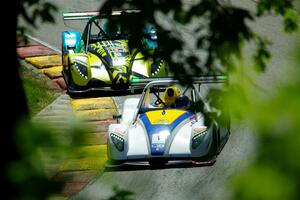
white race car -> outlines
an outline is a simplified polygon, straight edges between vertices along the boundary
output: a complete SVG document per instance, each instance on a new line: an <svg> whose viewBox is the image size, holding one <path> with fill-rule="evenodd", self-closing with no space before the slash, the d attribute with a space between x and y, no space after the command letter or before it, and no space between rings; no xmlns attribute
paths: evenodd
<svg viewBox="0 0 300 200"><path fill-rule="evenodd" d="M165 165L177 163L202 164L213 164L216 158L226 143L230 135L229 120L222 126L214 120L207 127L205 124L204 116L200 111L201 104L204 105L204 109L210 109L203 96L200 94L195 86L189 87L180 86L177 81L171 80L160 80L150 82L144 89L141 98L128 98L124 103L122 116L119 116L118 124L110 124L108 132L108 139L107 143L108 149L108 158L107 167L115 167L125 165Z"/></svg>

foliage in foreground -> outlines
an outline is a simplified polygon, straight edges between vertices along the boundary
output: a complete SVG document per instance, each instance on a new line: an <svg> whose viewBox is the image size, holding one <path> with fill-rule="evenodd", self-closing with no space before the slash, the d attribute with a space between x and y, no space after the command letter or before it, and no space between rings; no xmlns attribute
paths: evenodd
<svg viewBox="0 0 300 200"><path fill-rule="evenodd" d="M51 88L50 81L46 77L42 79L40 75L38 79L32 71L25 67L20 67L20 74L24 88L25 92L30 115L33 116L36 114L48 105L58 97L58 89L54 89L54 84ZM38 73L40 72L35 72Z"/></svg>
<svg viewBox="0 0 300 200"><path fill-rule="evenodd" d="M299 90L299 74L289 78L291 82L281 85L276 92L266 96L257 91L253 84L256 80L250 76L251 81L247 80L252 72L251 68L236 63L236 60L243 60L244 56L242 52L244 46L251 43L255 46L252 56L253 69L257 72L263 72L267 66L267 62L272 56L268 48L271 43L267 38L263 38L248 26L248 22L254 22L265 14L269 13L282 16L284 31L290 33L298 29L298 14L292 5L296 2L292 0L273 1L269 0L257 0L257 9L255 14L245 9L235 7L230 4L223 4L216 0L204 0L196 2L185 3L185 1L177 0L172 2L164 1L148 1L142 3L138 0L129 1L107 1L101 9L108 12L114 8L132 6L141 10L141 17L134 24L142 24L149 22L157 26L160 32L158 36L159 40L160 53L168 62L171 70L180 81L189 84L191 75L227 73L231 79L235 76L238 81L231 80L224 91L212 91L215 97L219 97L222 101L216 102L219 109L232 108L231 112L242 119L247 119L253 124L260 144L257 150L257 157L250 167L238 178L233 181L233 199L300 199L300 192L296 189L300 187L300 163L297 157L298 149L300 145L299 128L300 95ZM138 46L139 35L143 35L136 25L135 32L132 45ZM193 29L189 29L189 46L185 40L187 34L182 34L182 29L193 24ZM162 18L166 19L167 24L162 22ZM242 69L245 73L239 73Z"/></svg>
<svg viewBox="0 0 300 200"><path fill-rule="evenodd" d="M259 71L264 71L267 62L271 56L268 48L270 44L268 38L264 38L258 34L249 26L249 22L254 22L267 13L272 13L282 17L284 29L288 32L292 32L297 30L297 13L293 9L293 0L272 1L270 0L261 0L257 2L257 10L255 14L250 11L236 6L230 3L224 3L229 1L212 0L190 1L179 0L167 1L163 1L147 0L149 1L135 0L130 1L122 0L107 0L100 9L102 13L110 13L112 9L127 8L133 8L141 10L140 16L135 19L135 21L127 22L132 34L130 41L131 48L136 47L146 54L146 50L142 49L140 42L143 35L143 30L144 24L149 23L154 25L159 30L158 35L158 43L159 49L156 53L165 59L169 65L170 71L174 73L175 78L179 79L182 83L191 84L190 76L197 76L207 74L225 74L237 68L234 64L232 57L235 56L242 58L242 50L245 45L252 43L255 50L252 54L255 69Z"/></svg>
<svg viewBox="0 0 300 200"><path fill-rule="evenodd" d="M138 40L142 33L141 27L146 21L155 24L161 31L159 35L160 53L168 61L175 76L183 82L188 83L189 75L210 74L234 72L237 68L231 57L242 58L242 49L245 44L251 42L257 45L253 55L255 69L263 71L271 55L268 49L268 40L258 35L247 25L247 21L255 21L268 12L283 16L284 28L288 33L297 29L297 14L293 9L293 0L274 1L270 0L259 0L257 6L257 12L254 14L246 10L226 4L222 4L216 0L205 0L187 5L182 0L166 1L146 1L134 0L129 2L122 0L111 0L104 3L103 10L108 12L113 8L133 6L142 10L142 14L138 21L132 23L134 32L131 46L138 46ZM299 103L300 99L298 89L300 84L297 76L294 82L283 86L273 95L263 100L259 100L256 93L250 93L252 85L241 85L234 83L228 86L228 93L224 93L224 100L231 103L236 102L237 107L242 110L235 110L243 117L247 114L254 124L257 124L256 128L260 142L256 160L251 168L233 182L234 190L233 199L299 199L299 174L300 165L297 159L297 150L300 145L299 133ZM43 19L52 20L51 13L56 8L48 4L44 5L28 18L27 12L23 9L23 5L37 5L40 1L23 0L18 2L19 14L23 15L31 24L39 14ZM193 46L187 47L183 40L184 34L177 29L189 24L196 21L196 27L192 28ZM241 92L242 96L247 90L246 102L255 102L253 107L236 97L226 96L237 89ZM165 26L156 18L165 18L171 26ZM223 105L228 105L225 101ZM257 181L261 181L259 186Z"/></svg>
<svg viewBox="0 0 300 200"><path fill-rule="evenodd" d="M300 82L299 78L300 72L298 67L300 63L299 54L300 45L298 45L295 57L299 59L293 65L294 74L290 74L289 70L284 72L289 79L278 87L274 93L264 94L251 83L246 81L233 83L229 86L229 92L236 91L235 95L228 94L224 95L223 105L228 106L234 102L233 112L239 113L241 118L249 120L253 126L252 128L256 133L258 140L258 146L254 162L246 169L241 174L234 177L231 183L233 191L233 195L232 199L243 199L247 200L262 199L299 199L300 197L300 170L299 152L300 140L300 114L300 95L299 90L300 86ZM244 98L235 98L238 96ZM233 89L234 88L239 88L239 90Z"/></svg>
<svg viewBox="0 0 300 200"><path fill-rule="evenodd" d="M86 132L92 129L79 121L74 121L71 119L65 121L65 130L63 131L53 128L49 128L49 124L45 122L34 123L27 119L23 119L18 125L16 132L15 138L21 158L10 163L7 174L11 182L17 190L18 194L13 194L15 198L9 198L12 199L20 199L24 200L29 199L33 200L48 199L52 197L53 195L62 196L62 190L66 180L58 179L54 177L62 166L63 168L66 161L75 160L79 160L83 158L97 160L93 152L89 152L84 148L86 144Z"/></svg>

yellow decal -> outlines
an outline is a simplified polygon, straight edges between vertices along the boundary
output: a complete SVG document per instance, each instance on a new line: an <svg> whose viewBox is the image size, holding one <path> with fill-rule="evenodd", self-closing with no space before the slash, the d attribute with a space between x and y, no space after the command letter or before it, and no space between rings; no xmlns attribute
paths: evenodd
<svg viewBox="0 0 300 200"><path fill-rule="evenodd" d="M157 111L152 111L146 112L146 115L152 125L157 124L171 124L178 118L183 114L187 112L188 111L178 110L155 110Z"/></svg>
<svg viewBox="0 0 300 200"><path fill-rule="evenodd" d="M94 49L97 53L103 57L107 55L105 51L101 45L101 43L97 42L98 43L94 43L89 46Z"/></svg>

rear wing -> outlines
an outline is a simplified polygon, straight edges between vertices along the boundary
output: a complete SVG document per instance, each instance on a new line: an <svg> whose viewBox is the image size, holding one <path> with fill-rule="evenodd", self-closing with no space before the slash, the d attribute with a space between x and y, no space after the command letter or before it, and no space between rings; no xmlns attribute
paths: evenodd
<svg viewBox="0 0 300 200"><path fill-rule="evenodd" d="M225 83L228 79L228 77L224 75L217 75L215 76L206 76L192 77L194 85L195 84L201 84L218 83ZM172 77L167 77L165 78L147 78L143 79L135 78L131 80L131 85L134 86L145 86L149 83L153 81L172 81L172 80L176 82L176 80Z"/></svg>
<svg viewBox="0 0 300 200"><path fill-rule="evenodd" d="M87 20L94 16L101 15L101 12L97 11L80 11L78 12L63 12L63 19L66 20ZM136 13L140 13L140 10L129 9L127 10L113 10L110 15L114 16L118 15L127 14ZM104 16L108 14L104 13L103 13Z"/></svg>

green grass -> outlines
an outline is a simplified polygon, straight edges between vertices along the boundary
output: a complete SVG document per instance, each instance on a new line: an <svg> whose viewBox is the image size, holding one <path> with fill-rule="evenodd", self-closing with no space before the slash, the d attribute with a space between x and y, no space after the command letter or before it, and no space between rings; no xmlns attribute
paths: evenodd
<svg viewBox="0 0 300 200"><path fill-rule="evenodd" d="M27 100L27 104L29 109L30 115L33 116L35 115L44 108L55 100L58 96L57 92L54 88L50 86L51 82L51 80L46 77L36 75L40 72L22 66L21 68L20 66L20 74L25 92Z"/></svg>

